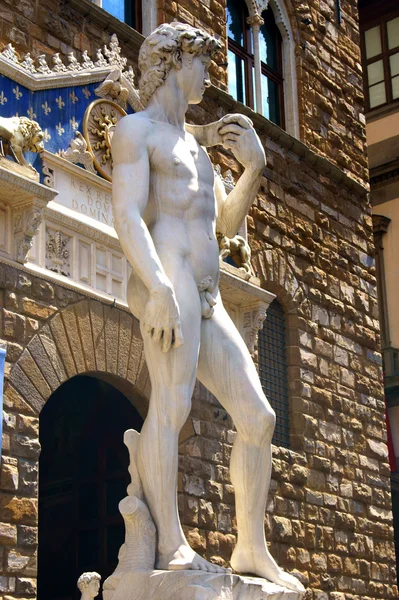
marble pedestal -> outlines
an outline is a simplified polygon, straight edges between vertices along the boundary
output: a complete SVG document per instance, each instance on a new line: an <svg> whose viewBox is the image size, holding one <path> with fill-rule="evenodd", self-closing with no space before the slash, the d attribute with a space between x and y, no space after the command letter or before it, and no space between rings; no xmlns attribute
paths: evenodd
<svg viewBox="0 0 399 600"><path fill-rule="evenodd" d="M300 600L304 594L288 590L260 578L230 574L210 573L186 570L178 571L170 571L154 570L152 571L139 571L127 573L122 576L116 589L107 589L107 581L103 588L103 594L104 600Z"/></svg>

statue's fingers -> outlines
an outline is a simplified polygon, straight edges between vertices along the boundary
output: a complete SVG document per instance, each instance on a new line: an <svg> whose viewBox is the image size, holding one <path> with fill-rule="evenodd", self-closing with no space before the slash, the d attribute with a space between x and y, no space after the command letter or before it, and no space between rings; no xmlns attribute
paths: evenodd
<svg viewBox="0 0 399 600"><path fill-rule="evenodd" d="M239 136L232 133L231 133L224 136L223 136L222 140L223 144L225 141L231 141L238 142L240 138L239 137Z"/></svg>
<svg viewBox="0 0 399 600"><path fill-rule="evenodd" d="M223 135L227 134L232 133L239 135L242 135L246 129L245 129L239 125L235 124L231 124L225 125L219 130L219 134L223 136Z"/></svg>
<svg viewBox="0 0 399 600"><path fill-rule="evenodd" d="M164 330L164 333L162 341L162 350L164 353L168 352L171 347L172 343L172 328L168 328Z"/></svg>
<svg viewBox="0 0 399 600"><path fill-rule="evenodd" d="M246 129L253 127L253 123L250 118L245 116L246 115L239 114L235 113L237 114L230 114L223 118L223 124L233 123L237 123L242 127Z"/></svg>
<svg viewBox="0 0 399 600"><path fill-rule="evenodd" d="M174 328L174 335L173 348L177 348L183 345L184 341L184 340L180 324L179 322Z"/></svg>
<svg viewBox="0 0 399 600"><path fill-rule="evenodd" d="M232 140L227 140L223 142L223 146L228 149L230 149L232 150L237 148L237 142L236 142Z"/></svg>

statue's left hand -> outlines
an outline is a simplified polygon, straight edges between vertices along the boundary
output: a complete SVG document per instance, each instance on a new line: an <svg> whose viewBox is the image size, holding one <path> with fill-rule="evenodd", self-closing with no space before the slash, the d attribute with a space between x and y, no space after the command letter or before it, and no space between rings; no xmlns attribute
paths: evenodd
<svg viewBox="0 0 399 600"><path fill-rule="evenodd" d="M266 163L265 153L263 147L250 119L240 114L232 114L222 118L223 124L219 129L219 134L221 137L221 142L224 147L230 149L237 160L246 168L261 170L265 167Z"/></svg>

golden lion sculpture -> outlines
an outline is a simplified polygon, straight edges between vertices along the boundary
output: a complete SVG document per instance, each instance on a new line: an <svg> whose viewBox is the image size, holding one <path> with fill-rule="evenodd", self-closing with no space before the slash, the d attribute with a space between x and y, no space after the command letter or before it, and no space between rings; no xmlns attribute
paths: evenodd
<svg viewBox="0 0 399 600"><path fill-rule="evenodd" d="M0 117L0 155L5 156L9 153L20 165L31 168L35 171L34 167L27 162L24 156L24 152L28 151L35 152L39 152L44 149L43 138L43 132L40 126L37 122L26 117L12 117L8 118Z"/></svg>

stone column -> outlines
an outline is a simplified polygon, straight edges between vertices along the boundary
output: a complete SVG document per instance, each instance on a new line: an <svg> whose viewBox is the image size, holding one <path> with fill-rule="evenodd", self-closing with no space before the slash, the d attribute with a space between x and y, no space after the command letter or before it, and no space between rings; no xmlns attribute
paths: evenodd
<svg viewBox="0 0 399 600"><path fill-rule="evenodd" d="M261 68L261 62L259 40L260 31L260 27L264 24L264 21L260 14L256 13L248 18L247 22L252 29L253 34L254 54L255 87L256 111L262 114L262 98L261 75L262 77Z"/></svg>

